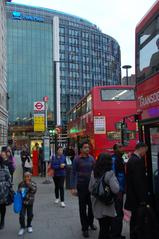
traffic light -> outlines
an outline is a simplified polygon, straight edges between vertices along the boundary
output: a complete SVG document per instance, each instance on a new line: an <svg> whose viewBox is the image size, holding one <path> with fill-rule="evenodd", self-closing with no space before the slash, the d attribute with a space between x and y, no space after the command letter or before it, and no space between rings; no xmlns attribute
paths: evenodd
<svg viewBox="0 0 159 239"><path fill-rule="evenodd" d="M54 129L53 129L49 130L49 132L50 136L54 136L56 134L56 130Z"/></svg>
<svg viewBox="0 0 159 239"><path fill-rule="evenodd" d="M129 131L126 123L124 121L121 126L122 126L121 129L121 135L122 143L124 146L128 146L129 145L130 137L130 131Z"/></svg>

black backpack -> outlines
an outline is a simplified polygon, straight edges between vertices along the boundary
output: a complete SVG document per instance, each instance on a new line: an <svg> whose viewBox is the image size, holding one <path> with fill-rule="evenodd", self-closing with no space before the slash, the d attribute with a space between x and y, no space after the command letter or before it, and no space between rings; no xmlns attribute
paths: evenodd
<svg viewBox="0 0 159 239"><path fill-rule="evenodd" d="M92 193L91 191L92 196L93 196L103 203L108 206L112 204L113 204L114 200L114 196L109 185L105 183L105 174L99 179L97 179L93 186Z"/></svg>

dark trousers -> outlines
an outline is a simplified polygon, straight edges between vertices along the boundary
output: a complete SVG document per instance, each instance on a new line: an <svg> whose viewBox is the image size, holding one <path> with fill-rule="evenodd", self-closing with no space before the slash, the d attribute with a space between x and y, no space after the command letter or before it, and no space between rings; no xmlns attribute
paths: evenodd
<svg viewBox="0 0 159 239"><path fill-rule="evenodd" d="M6 205L4 204L0 204L0 214L1 218L0 219L0 223L3 224L4 222L6 211Z"/></svg>
<svg viewBox="0 0 159 239"><path fill-rule="evenodd" d="M61 202L64 202L64 185L65 177L63 176L54 176L53 178L55 186L55 195L56 199L59 199L59 195L60 193L60 198Z"/></svg>
<svg viewBox="0 0 159 239"><path fill-rule="evenodd" d="M138 239L137 230L137 210L138 209L134 210L131 212L130 227L130 239Z"/></svg>
<svg viewBox="0 0 159 239"><path fill-rule="evenodd" d="M21 228L25 228L25 218L27 212L27 227L31 227L31 223L33 218L33 205L23 205L22 210L21 209L19 220Z"/></svg>
<svg viewBox="0 0 159 239"><path fill-rule="evenodd" d="M92 210L92 206L90 193L88 189L88 185L78 185L77 187L79 202L79 209L80 217L82 228L83 232L84 231L88 230L89 226L92 226L93 224L94 218Z"/></svg>
<svg viewBox="0 0 159 239"><path fill-rule="evenodd" d="M14 173L12 173L11 176L11 183L13 183L13 177Z"/></svg>
<svg viewBox="0 0 159 239"><path fill-rule="evenodd" d="M46 176L46 162L42 161L40 166L41 166L40 170L41 172L41 176Z"/></svg>
<svg viewBox="0 0 159 239"><path fill-rule="evenodd" d="M100 227L98 239L110 239L110 234L111 224L111 220L113 220L109 217L104 217L100 219L98 219L99 223L99 227Z"/></svg>
<svg viewBox="0 0 159 239"><path fill-rule="evenodd" d="M123 193L120 193L116 196L115 201L115 207L117 215L115 218L112 218L111 227L111 233L112 239L115 238L120 237L122 233L123 223L123 215L124 217L123 208L123 195L124 197Z"/></svg>

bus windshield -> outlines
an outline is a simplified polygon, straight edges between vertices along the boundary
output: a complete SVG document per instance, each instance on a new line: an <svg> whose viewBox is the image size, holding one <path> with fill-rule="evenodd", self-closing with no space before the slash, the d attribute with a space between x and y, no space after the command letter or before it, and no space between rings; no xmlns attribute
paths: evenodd
<svg viewBox="0 0 159 239"><path fill-rule="evenodd" d="M130 100L135 100L134 90L132 89L102 89L101 91L101 95L102 101L115 101Z"/></svg>
<svg viewBox="0 0 159 239"><path fill-rule="evenodd" d="M140 82L158 72L159 70L159 17L158 17L153 20L153 21L139 36L138 40L137 57L137 82Z"/></svg>

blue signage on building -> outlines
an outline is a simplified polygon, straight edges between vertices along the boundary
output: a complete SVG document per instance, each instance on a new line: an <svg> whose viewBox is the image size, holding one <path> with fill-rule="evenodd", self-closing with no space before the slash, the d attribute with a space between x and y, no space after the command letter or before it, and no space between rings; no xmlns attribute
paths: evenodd
<svg viewBox="0 0 159 239"><path fill-rule="evenodd" d="M12 14L13 19L18 20L24 20L31 21L40 22L44 22L44 18L40 17L33 16L23 15L22 13L14 11Z"/></svg>

